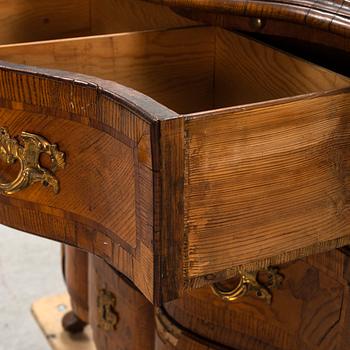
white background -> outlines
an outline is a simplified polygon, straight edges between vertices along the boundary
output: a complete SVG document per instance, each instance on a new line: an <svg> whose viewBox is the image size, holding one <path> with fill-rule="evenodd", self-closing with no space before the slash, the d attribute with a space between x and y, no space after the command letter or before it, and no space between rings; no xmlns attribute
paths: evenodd
<svg viewBox="0 0 350 350"><path fill-rule="evenodd" d="M14 230L0 225L0 350L49 350L50 347L31 314L30 310L32 302L40 298L65 292L65 287L61 271L61 259L60 244L38 237Z"/></svg>

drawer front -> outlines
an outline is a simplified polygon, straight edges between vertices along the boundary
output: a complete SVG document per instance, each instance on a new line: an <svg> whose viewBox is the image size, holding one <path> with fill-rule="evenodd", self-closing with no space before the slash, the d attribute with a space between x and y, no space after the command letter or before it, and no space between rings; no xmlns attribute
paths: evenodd
<svg viewBox="0 0 350 350"><path fill-rule="evenodd" d="M8 131L10 138L24 148L23 139L19 137L23 131L42 136L51 143L56 145L65 156L65 168L56 170L55 175L59 185L59 192L55 193L52 186L44 187L41 182L30 183L25 187L14 193L0 195L0 219L1 223L82 248L102 257L135 282L149 299L153 301L153 233L154 229L153 214L153 176L151 146L151 120L135 111L117 98L117 92L106 92L98 88L99 81L92 83L82 82L83 77L66 75L62 77L43 76L43 72L36 74L4 69L0 73L1 106L0 111L0 125ZM1 179L7 178L10 183L21 171L17 164L5 164L2 157L0 171ZM46 160L38 158L43 168L47 169ZM139 105L147 103L147 98L142 96L142 102L133 101Z"/></svg>

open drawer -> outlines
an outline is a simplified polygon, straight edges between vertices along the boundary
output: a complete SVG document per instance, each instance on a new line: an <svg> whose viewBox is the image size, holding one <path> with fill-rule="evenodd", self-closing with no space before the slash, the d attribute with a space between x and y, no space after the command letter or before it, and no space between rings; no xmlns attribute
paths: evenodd
<svg viewBox="0 0 350 350"><path fill-rule="evenodd" d="M11 139L23 155L23 144L13 139L24 131L43 136L65 153L65 167L54 171L61 191L55 194L50 183L39 178L9 194L0 195L0 223L83 248L102 257L133 281L149 300L158 303L177 298L187 289L194 288L233 276L240 270L255 270L350 243L349 227L350 221L348 193L350 157L350 81L346 78L236 34L214 27L180 28L1 46L0 53L0 126L8 130L7 141ZM0 169L0 177L11 183L21 171L19 163L5 164L3 158ZM51 166L41 150L38 158L45 169ZM3 154L11 152L3 136Z"/></svg>

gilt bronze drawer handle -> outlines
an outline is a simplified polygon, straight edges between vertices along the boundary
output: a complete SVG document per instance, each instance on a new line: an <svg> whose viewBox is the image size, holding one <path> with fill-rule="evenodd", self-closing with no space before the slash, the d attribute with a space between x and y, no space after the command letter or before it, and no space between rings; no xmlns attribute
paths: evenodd
<svg viewBox="0 0 350 350"><path fill-rule="evenodd" d="M268 269L256 272L240 272L240 276L238 284L232 289L226 289L219 283L215 283L211 286L214 293L218 296L227 301L233 301L238 299L246 295L250 292L254 292L257 297L264 300L269 304L271 304L272 296L271 290L280 287L284 278L279 272L279 269L275 267L269 267ZM259 275L264 275L265 281L260 281Z"/></svg>
<svg viewBox="0 0 350 350"><path fill-rule="evenodd" d="M16 138L11 138L6 128L0 128L0 159L4 161L8 164L12 164L18 161L20 165L20 169L19 173L14 181L6 183L0 182L0 193L8 194L12 194L24 189L36 182L40 182L45 186L51 186L56 194L59 192L59 183L54 174L58 168L64 168L65 164L65 157L64 153L59 151L57 145L51 144L44 138L38 135L25 132L21 133L20 137ZM50 157L51 165L50 169L43 168L40 164L40 157L43 153Z"/></svg>

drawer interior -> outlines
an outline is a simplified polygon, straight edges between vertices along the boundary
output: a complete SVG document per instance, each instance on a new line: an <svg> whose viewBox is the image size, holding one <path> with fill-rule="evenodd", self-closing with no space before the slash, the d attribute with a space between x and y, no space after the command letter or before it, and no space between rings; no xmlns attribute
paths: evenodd
<svg viewBox="0 0 350 350"><path fill-rule="evenodd" d="M140 91L179 113L190 113L282 98L341 88L349 85L349 80L332 72L264 45L240 35L216 27L190 27L162 30L157 30L85 37L30 43L5 45L0 46L0 59L16 63L63 70L82 73L114 81Z"/></svg>
<svg viewBox="0 0 350 350"><path fill-rule="evenodd" d="M1 122L16 136L22 130L28 130L53 140L68 154L70 166L59 176L62 186L60 197L38 188L16 194L13 203L5 198L0 206L2 223L55 238L99 254L134 282L152 300L160 300L159 293L164 293L164 301L178 297L185 285L172 277L186 275L188 288L232 276L241 266L256 267L301 256L306 249L321 249L324 241L340 237L333 247L342 245L346 221L339 219L339 209L346 208L343 203L344 173L339 163L349 164L346 140L349 134L345 116L349 110L349 93L341 89L350 86L346 78L237 34L216 27L191 26L178 28L137 31L22 43L0 44L0 59L15 63L87 74L114 81L137 90L179 113L198 113L182 118L140 95L128 90L129 106L110 99L110 94L76 83L74 74L57 89L56 79L37 78L45 84L32 83L32 68L25 74L3 65ZM155 232L160 226L162 254L173 257L163 266L157 266L161 260L155 247ZM170 118L153 124L143 118L143 110L155 117L160 109ZM32 209L16 207L16 200L40 205L34 214L27 215ZM247 107L242 105L302 95L297 99ZM153 215L160 202L169 204L160 209L161 221ZM159 272L170 277L160 290ZM153 143L159 141L160 159L153 152ZM160 169L161 182L154 182L154 169ZM156 126L162 137L151 139ZM130 113L129 107L135 101L136 113ZM328 188L332 189L335 200L327 195ZM17 217L29 217L18 224ZM336 90L328 95L321 92ZM161 183L164 188L154 190Z"/></svg>

